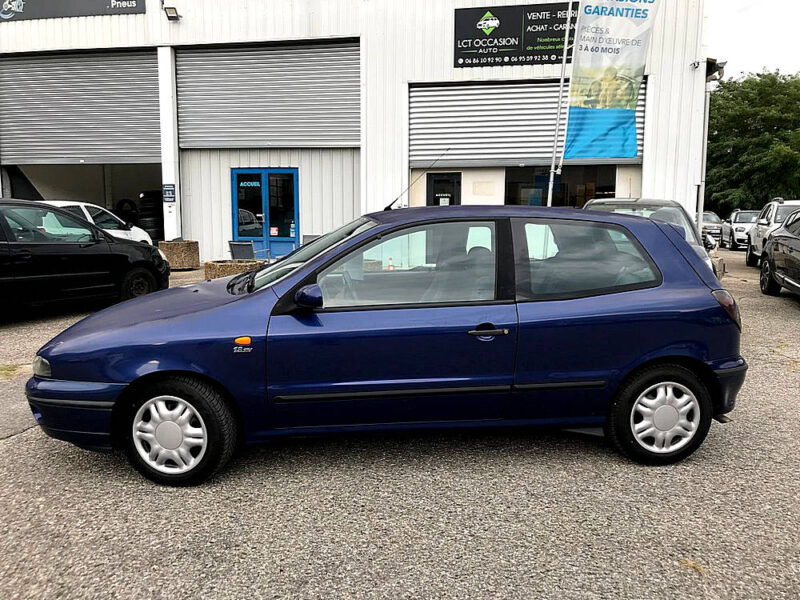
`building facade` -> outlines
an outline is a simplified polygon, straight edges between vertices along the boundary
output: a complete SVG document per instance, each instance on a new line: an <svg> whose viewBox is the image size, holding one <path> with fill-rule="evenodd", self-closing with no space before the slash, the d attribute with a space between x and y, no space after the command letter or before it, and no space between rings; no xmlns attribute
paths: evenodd
<svg viewBox="0 0 800 600"><path fill-rule="evenodd" d="M516 8L529 32L549 27L549 35L557 36L567 3L453 0L165 0L181 17L171 21L160 0L115 2L126 13L115 14L108 4L98 15L87 0L86 14L67 16L28 13L44 0L27 0L23 11L0 18L0 161L3 195L39 199L78 199L113 207L156 197L163 203L163 237L199 240L203 260L227 257L229 240L251 240L274 257L361 214L381 209L398 197L398 205L545 203L559 93L560 54L506 60L488 43L517 21L504 16ZM594 196L673 198L695 213L704 188L706 88L702 0L664 0L656 24L638 111L639 157L622 161L568 161L555 186L554 205L580 206ZM475 11L492 17L478 22L476 50L465 50L457 25ZM519 43L516 34L502 38Z"/></svg>

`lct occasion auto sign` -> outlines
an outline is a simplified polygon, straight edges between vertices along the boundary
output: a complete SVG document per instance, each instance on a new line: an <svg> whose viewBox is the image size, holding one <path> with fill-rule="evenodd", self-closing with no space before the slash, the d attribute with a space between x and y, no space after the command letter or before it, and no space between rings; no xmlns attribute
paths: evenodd
<svg viewBox="0 0 800 600"><path fill-rule="evenodd" d="M564 48L564 33L567 19L568 3L557 3L461 9L455 10L455 46L454 67L505 66L531 64L553 64L561 62ZM573 18L571 30L573 35L575 26ZM573 17L578 13L573 9Z"/></svg>
<svg viewBox="0 0 800 600"><path fill-rule="evenodd" d="M146 0L0 0L0 22L50 18L107 15L146 13Z"/></svg>
<svg viewBox="0 0 800 600"><path fill-rule="evenodd" d="M636 129L636 108L645 70L645 63L653 26L661 0L582 0L580 4L570 89L569 112L564 155L564 159L607 158L635 158L638 153Z"/></svg>

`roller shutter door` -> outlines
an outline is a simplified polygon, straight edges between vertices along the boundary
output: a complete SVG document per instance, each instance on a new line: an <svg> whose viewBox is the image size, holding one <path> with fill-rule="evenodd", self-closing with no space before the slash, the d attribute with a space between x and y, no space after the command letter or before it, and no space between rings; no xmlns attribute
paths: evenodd
<svg viewBox="0 0 800 600"><path fill-rule="evenodd" d="M155 51L61 54L16 57L7 55L0 60L0 164L49 164L156 163L161 162L157 56Z"/></svg>
<svg viewBox="0 0 800 600"><path fill-rule="evenodd" d="M410 106L409 143L411 168L425 168L438 158L437 167L500 166L517 166L523 163L528 166L549 165L552 153L553 131L555 126L559 87L557 82L542 83L429 86L411 86L410 91ZM643 84L637 111L637 133L639 145L639 158L612 161L618 164L641 162L644 127L645 88ZM563 143L564 127L562 122L561 143Z"/></svg>
<svg viewBox="0 0 800 600"><path fill-rule="evenodd" d="M360 70L359 47L356 42L343 44L269 47L207 48L178 49L176 55L180 147L185 148L358 147L360 140Z"/></svg>

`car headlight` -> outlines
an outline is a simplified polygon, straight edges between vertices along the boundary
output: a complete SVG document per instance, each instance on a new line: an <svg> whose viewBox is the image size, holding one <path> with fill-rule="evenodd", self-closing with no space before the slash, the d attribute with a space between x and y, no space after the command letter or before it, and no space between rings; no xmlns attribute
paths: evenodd
<svg viewBox="0 0 800 600"><path fill-rule="evenodd" d="M167 257L163 251L159 248L157 248L157 251L163 261L168 262Z"/></svg>
<svg viewBox="0 0 800 600"><path fill-rule="evenodd" d="M34 359L33 364L33 372L36 377L50 378L52 375L50 362L45 359L41 356L37 355Z"/></svg>
<svg viewBox="0 0 800 600"><path fill-rule="evenodd" d="M736 232L740 232L741 233L745 232L745 228L743 227L737 227L736 230Z"/></svg>

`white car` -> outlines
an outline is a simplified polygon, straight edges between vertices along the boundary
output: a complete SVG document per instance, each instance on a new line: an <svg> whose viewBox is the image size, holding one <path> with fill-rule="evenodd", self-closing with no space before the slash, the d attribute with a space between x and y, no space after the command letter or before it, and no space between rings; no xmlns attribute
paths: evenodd
<svg viewBox="0 0 800 600"><path fill-rule="evenodd" d="M489 17L483 19L477 23L477 29L485 29L496 28L500 26L500 20L496 17Z"/></svg>
<svg viewBox="0 0 800 600"><path fill-rule="evenodd" d="M787 200L780 198L776 198L765 206L761 212L755 225L750 231L748 237L748 246L746 260L747 266L758 266L768 238L772 232L781 227L786 218L795 211L800 209L800 200Z"/></svg>
<svg viewBox="0 0 800 600"><path fill-rule="evenodd" d="M148 233L139 227L126 223L108 210L93 204L75 201L66 201L48 200L43 203L62 208L93 224L113 236L122 239L142 242L153 245L152 240Z"/></svg>
<svg viewBox="0 0 800 600"><path fill-rule="evenodd" d="M748 242L748 235L750 231L755 225L758 219L759 211L743 210L737 210L732 213L728 219L723 222L722 229L722 235L721 246L737 250L740 246L746 246Z"/></svg>

